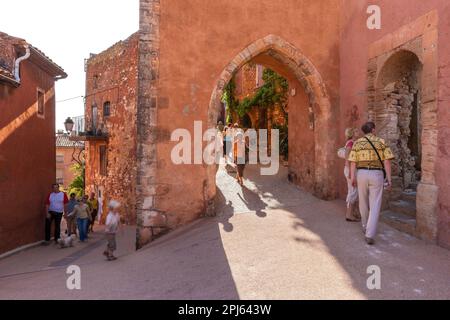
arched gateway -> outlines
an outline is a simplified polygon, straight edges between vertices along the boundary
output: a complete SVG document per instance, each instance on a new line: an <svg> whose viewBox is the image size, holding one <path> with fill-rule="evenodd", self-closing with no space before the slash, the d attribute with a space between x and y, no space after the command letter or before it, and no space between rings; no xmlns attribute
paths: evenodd
<svg viewBox="0 0 450 320"><path fill-rule="evenodd" d="M313 190L309 190L320 198L329 199L336 197L336 189L335 172L331 171L335 163L335 152L336 132L333 130L334 126L330 123L332 116L330 101L325 85L319 73L313 64L299 49L277 35L269 35L250 44L235 56L222 71L212 93L208 111L208 128L214 128L222 108L221 97L225 87L235 73L246 63L262 55L267 55L291 72L301 84L307 95L309 104L309 111L311 124L309 129L314 131L314 157ZM208 166L208 198L213 199L215 195L215 182L216 166ZM290 125L296 126L296 122Z"/></svg>
<svg viewBox="0 0 450 320"><path fill-rule="evenodd" d="M137 227L137 248L141 247L154 236L155 226L163 225L173 228L190 222L202 215L213 213L216 190L215 177L217 166L204 164L176 164L171 161L171 151L177 143L171 140L171 133L178 128L188 130L193 138L196 132L194 123L202 122L202 131L215 126L222 108L220 99L224 88L235 72L246 63L252 61L270 68L286 78L293 87L289 94L291 115L289 119L289 139L293 136L295 140L289 142L289 166L295 168L291 180L313 194L324 199L335 199L338 193L336 157L339 124L338 113L338 98L334 89L331 94L327 91L339 86L339 52L337 44L339 36L339 15L323 17L319 14L324 9L319 5L311 5L312 13L299 20L302 10L295 1L287 1L283 12L293 12L288 21L279 20L277 16L265 11L255 16L239 16L253 8L251 3L242 3L247 9L233 12L234 6L227 2L208 2L209 10L199 6L186 7L184 0L166 7L164 2L156 0L140 0L140 17L137 107L136 158L136 183L135 190ZM211 12L237 22L246 20L246 25L226 30ZM320 25L322 30L321 40L318 44L307 26ZM285 29L286 23L297 27ZM183 31L179 32L178 24L183 24ZM318 69L327 79L326 84ZM234 23L227 20L227 26Z"/></svg>

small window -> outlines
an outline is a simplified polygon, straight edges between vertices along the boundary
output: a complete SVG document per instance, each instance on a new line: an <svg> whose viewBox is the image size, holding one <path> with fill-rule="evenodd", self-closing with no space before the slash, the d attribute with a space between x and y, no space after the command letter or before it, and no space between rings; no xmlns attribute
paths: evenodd
<svg viewBox="0 0 450 320"><path fill-rule="evenodd" d="M107 175L107 146L105 145L103 145L99 147L100 157L100 175L105 176Z"/></svg>
<svg viewBox="0 0 450 320"><path fill-rule="evenodd" d="M56 172L56 183L63 185L64 183L64 171L61 169L57 169Z"/></svg>
<svg viewBox="0 0 450 320"><path fill-rule="evenodd" d="M106 117L110 116L110 102L108 101L103 104L103 116Z"/></svg>
<svg viewBox="0 0 450 320"><path fill-rule="evenodd" d="M261 65L257 65L256 70L256 87L260 87L264 84L263 77L263 66Z"/></svg>
<svg viewBox="0 0 450 320"><path fill-rule="evenodd" d="M64 163L64 155L60 154L57 154L56 157L56 162L59 163Z"/></svg>
<svg viewBox="0 0 450 320"><path fill-rule="evenodd" d="M99 79L98 75L94 75L93 80L93 89L97 89L98 87L98 77Z"/></svg>
<svg viewBox="0 0 450 320"><path fill-rule="evenodd" d="M97 104L94 102L93 101L91 112L92 130L94 133L95 135L97 128L97 121L98 111Z"/></svg>
<svg viewBox="0 0 450 320"><path fill-rule="evenodd" d="M45 94L43 90L39 89L37 89L37 113L38 117L44 118L45 114Z"/></svg>

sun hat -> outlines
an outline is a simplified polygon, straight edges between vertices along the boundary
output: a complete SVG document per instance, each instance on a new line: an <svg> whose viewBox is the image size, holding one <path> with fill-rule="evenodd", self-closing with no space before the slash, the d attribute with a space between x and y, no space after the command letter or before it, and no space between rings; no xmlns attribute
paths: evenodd
<svg viewBox="0 0 450 320"><path fill-rule="evenodd" d="M116 209L116 208L120 207L120 202L119 202L115 200L110 200L108 204L108 207L111 209Z"/></svg>
<svg viewBox="0 0 450 320"><path fill-rule="evenodd" d="M346 128L345 131L345 135L347 139L349 139L353 137L355 133L353 128Z"/></svg>

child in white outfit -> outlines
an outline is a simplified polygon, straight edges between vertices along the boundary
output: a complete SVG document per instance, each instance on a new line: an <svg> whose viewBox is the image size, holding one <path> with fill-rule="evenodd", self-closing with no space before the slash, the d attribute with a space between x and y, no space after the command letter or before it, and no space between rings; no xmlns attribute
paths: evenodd
<svg viewBox="0 0 450 320"><path fill-rule="evenodd" d="M117 259L113 254L116 249L116 234L120 226L120 218L119 211L120 203L114 200L111 200L108 205L109 209L109 212L106 218L106 226L105 230L107 242L107 247L103 254L106 256L109 261Z"/></svg>

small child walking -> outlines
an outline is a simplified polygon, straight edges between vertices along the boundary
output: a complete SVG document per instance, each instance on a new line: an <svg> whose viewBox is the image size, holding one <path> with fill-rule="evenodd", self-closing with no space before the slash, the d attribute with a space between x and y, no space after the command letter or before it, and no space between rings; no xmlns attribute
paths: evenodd
<svg viewBox="0 0 450 320"><path fill-rule="evenodd" d="M108 205L109 210L108 214L106 218L106 225L105 230L107 242L107 247L103 254L106 256L109 261L118 259L112 254L116 249L116 234L120 226L120 217L119 212L120 202L113 200L111 200Z"/></svg>

